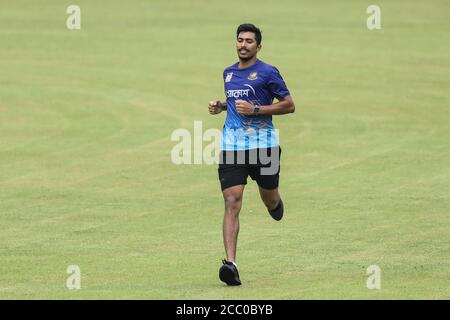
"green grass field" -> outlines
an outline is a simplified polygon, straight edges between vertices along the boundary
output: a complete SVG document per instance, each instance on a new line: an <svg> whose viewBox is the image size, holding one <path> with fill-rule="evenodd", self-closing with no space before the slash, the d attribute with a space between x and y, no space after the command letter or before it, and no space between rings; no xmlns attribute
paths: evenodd
<svg viewBox="0 0 450 320"><path fill-rule="evenodd" d="M382 30L368 31L366 9L373 1L232 1L95 1L17 0L0 3L0 299L450 299L450 4L445 1L376 1L381 8ZM280 68L297 105L296 113L274 119L283 148L280 190L287 210L280 224L271 219L260 200L255 183L249 181L244 197L238 248L238 262L243 286L228 288L219 281L218 272L224 253L222 241L223 202L215 165L174 165L171 161L171 133L179 127L193 131L194 120L202 120L204 129L222 127L225 115L209 116L206 102L223 96L222 70L236 61L234 32L239 23L251 21L263 29L263 47L259 58ZM66 9L71 3L81 6L81 30L68 31ZM381 267L381 290L368 290L366 270L371 264ZM68 265L81 267L81 290L68 290L66 284Z"/></svg>

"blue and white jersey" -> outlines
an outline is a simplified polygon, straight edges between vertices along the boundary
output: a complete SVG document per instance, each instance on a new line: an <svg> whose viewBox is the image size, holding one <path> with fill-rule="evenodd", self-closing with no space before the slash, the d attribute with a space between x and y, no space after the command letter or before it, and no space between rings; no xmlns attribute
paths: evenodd
<svg viewBox="0 0 450 320"><path fill-rule="evenodd" d="M256 63L246 68L239 69L237 63L225 69L223 74L224 84L227 106L227 114L222 133L222 150L228 151L235 150L246 150L258 148L269 148L279 146L279 141L274 128L271 115L252 115L248 116L239 114L236 110L235 104L236 100L244 100L256 105L271 105L274 98L282 99L290 95L289 91L284 81L277 68L262 61L257 59Z"/></svg>

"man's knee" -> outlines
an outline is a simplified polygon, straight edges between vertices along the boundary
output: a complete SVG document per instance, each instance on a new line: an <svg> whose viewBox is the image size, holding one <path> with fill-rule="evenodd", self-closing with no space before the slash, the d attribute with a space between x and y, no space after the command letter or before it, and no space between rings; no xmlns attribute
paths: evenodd
<svg viewBox="0 0 450 320"><path fill-rule="evenodd" d="M225 208L227 213L234 213L234 214L238 213L241 207L242 201L242 197L241 195L229 194L230 195L225 195L224 199L225 201Z"/></svg>

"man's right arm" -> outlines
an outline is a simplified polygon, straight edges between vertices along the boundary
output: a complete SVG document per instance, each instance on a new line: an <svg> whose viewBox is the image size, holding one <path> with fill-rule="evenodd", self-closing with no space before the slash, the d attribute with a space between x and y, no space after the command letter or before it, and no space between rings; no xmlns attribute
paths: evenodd
<svg viewBox="0 0 450 320"><path fill-rule="evenodd" d="M210 101L208 104L209 113L213 115L221 112L227 110L227 106L226 102L222 102L218 100L214 101Z"/></svg>
<svg viewBox="0 0 450 320"><path fill-rule="evenodd" d="M212 115L218 114L222 112L227 110L227 105L226 101L224 102L218 101L220 100L216 100L214 101L210 101L208 104L209 113ZM225 80L225 72L224 70L223 77L224 82ZM224 83L224 87L226 90L225 85L225 81Z"/></svg>
<svg viewBox="0 0 450 320"><path fill-rule="evenodd" d="M227 109L227 103L225 102L220 102L219 100L219 104L222 111L226 111Z"/></svg>

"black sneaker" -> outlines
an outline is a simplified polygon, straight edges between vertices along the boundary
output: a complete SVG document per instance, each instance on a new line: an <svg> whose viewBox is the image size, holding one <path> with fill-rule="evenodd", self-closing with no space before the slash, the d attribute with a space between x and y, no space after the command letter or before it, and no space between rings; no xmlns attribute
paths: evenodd
<svg viewBox="0 0 450 320"><path fill-rule="evenodd" d="M279 221L282 219L284 211L284 207L281 198L276 208L272 210L268 210L270 214L274 220Z"/></svg>
<svg viewBox="0 0 450 320"><path fill-rule="evenodd" d="M241 282L239 278L239 274L237 269L235 265L231 262L230 261L222 260L223 264L220 269L219 272L219 276L220 280L224 282L228 285L230 286L234 286L241 285Z"/></svg>

